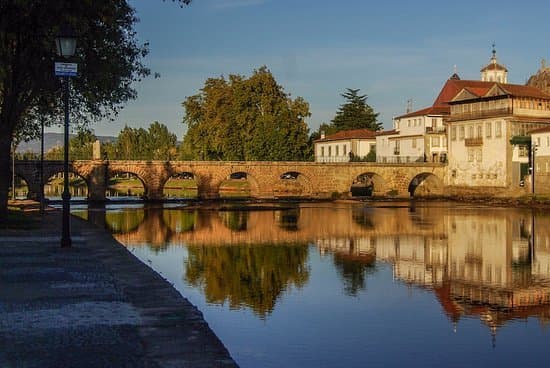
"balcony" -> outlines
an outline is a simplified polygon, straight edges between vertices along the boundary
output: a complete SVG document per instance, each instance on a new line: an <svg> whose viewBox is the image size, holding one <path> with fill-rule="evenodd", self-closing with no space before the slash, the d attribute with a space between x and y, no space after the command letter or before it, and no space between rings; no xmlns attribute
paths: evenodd
<svg viewBox="0 0 550 368"><path fill-rule="evenodd" d="M483 138L479 137L475 138L467 138L464 140L465 146L479 146L483 145Z"/></svg>
<svg viewBox="0 0 550 368"><path fill-rule="evenodd" d="M426 127L425 130L427 134L442 134L446 133L446 127L439 127L439 126L434 128L432 127Z"/></svg>
<svg viewBox="0 0 550 368"><path fill-rule="evenodd" d="M476 111L457 113L452 114L445 120L450 121L454 121L474 119L500 116L504 116L513 114L513 108L499 108L501 109L496 109Z"/></svg>

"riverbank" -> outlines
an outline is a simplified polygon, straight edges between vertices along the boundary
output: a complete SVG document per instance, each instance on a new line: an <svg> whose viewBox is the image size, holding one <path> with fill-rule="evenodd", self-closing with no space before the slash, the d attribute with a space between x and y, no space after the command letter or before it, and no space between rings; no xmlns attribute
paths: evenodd
<svg viewBox="0 0 550 368"><path fill-rule="evenodd" d="M24 214L22 218L34 221L30 227L20 226L3 228L0 233L0 343L0 367L237 367L227 350L205 322L201 312L184 298L164 279L132 255L107 232L75 217L71 217L73 248L59 248L60 211L48 210L43 216ZM36 211L37 207L27 203L19 204L23 209Z"/></svg>

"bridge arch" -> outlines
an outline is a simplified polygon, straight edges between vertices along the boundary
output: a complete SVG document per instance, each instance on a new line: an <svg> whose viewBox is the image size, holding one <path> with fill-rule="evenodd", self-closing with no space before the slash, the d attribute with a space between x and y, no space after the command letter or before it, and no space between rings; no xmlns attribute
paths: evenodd
<svg viewBox="0 0 550 368"><path fill-rule="evenodd" d="M377 173L373 172L363 172L355 177L352 182L349 188L352 196L378 196L385 195L388 190L388 186L385 179Z"/></svg>
<svg viewBox="0 0 550 368"><path fill-rule="evenodd" d="M230 173L220 180L217 184L217 192L220 197L235 196L242 197L243 192L247 194L243 196L257 197L260 191L260 187L257 179L247 171L231 171Z"/></svg>
<svg viewBox="0 0 550 368"><path fill-rule="evenodd" d="M44 194L45 198L52 197L57 197L61 198L64 183L63 179L64 173L62 168L57 168L44 172ZM88 196L90 185L88 177L84 175L79 171L70 166L69 167L69 189L72 199L79 197L87 198ZM36 193L40 192L39 185ZM32 196L30 192L28 196Z"/></svg>
<svg viewBox="0 0 550 368"><path fill-rule="evenodd" d="M139 180L143 189L143 195L141 196L132 194L132 188L135 194L142 192L136 187L127 187L127 195L135 197L149 198L151 191L150 185L146 179L148 174L140 170L136 170L130 167L109 167L106 177L106 190L113 189L113 186L116 186L116 182L115 178L119 175L129 174L133 177ZM120 191L118 190L115 188L116 191ZM115 181L115 183L112 182Z"/></svg>
<svg viewBox="0 0 550 368"><path fill-rule="evenodd" d="M298 171L285 171L280 174L273 184L273 193L275 197L295 197L311 195L312 191L312 187L310 178L302 172Z"/></svg>
<svg viewBox="0 0 550 368"><path fill-rule="evenodd" d="M444 193L444 181L432 173L423 172L416 175L411 179L408 187L408 191L411 197L416 196L422 197L437 196L442 196Z"/></svg>
<svg viewBox="0 0 550 368"><path fill-rule="evenodd" d="M169 175L166 176L166 180L162 183L162 189L163 197L176 198L196 198L198 195L198 183L196 175L192 171L180 170L175 171L171 171Z"/></svg>

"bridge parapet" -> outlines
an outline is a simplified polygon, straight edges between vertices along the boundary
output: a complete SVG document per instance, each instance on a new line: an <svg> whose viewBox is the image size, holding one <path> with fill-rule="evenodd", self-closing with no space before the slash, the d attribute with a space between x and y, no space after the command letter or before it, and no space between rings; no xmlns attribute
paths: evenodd
<svg viewBox="0 0 550 368"><path fill-rule="evenodd" d="M218 198L221 183L228 179L231 174L241 172L246 174L253 197L262 198L273 198L286 194L285 190L293 195L316 198L325 198L337 193L341 195L349 195L353 183L362 175L370 177L373 183L373 193L380 196L387 195L407 197L420 185L431 186L427 193L436 194L443 194L446 171L446 165L438 163L413 163L395 164L373 163L317 163L313 162L223 161L161 161L82 160L70 162L70 170L83 178L88 186L89 200L104 201L109 178L117 173L130 173L137 176L142 182L145 190L145 199L157 200L163 198L163 192L166 182L174 175L185 173L191 174L196 182L200 198ZM39 193L39 175L40 161L16 161L16 174L22 177L27 183L30 193ZM63 161L44 161L44 176L45 182L54 175L63 171Z"/></svg>

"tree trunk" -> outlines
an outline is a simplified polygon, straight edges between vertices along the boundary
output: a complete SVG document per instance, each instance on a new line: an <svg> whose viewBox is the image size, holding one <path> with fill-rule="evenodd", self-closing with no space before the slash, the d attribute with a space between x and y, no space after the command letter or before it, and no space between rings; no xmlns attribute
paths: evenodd
<svg viewBox="0 0 550 368"><path fill-rule="evenodd" d="M11 134L1 134L0 132L0 221L4 221L7 217L7 213L8 191L10 186L11 176L11 147L12 139Z"/></svg>

